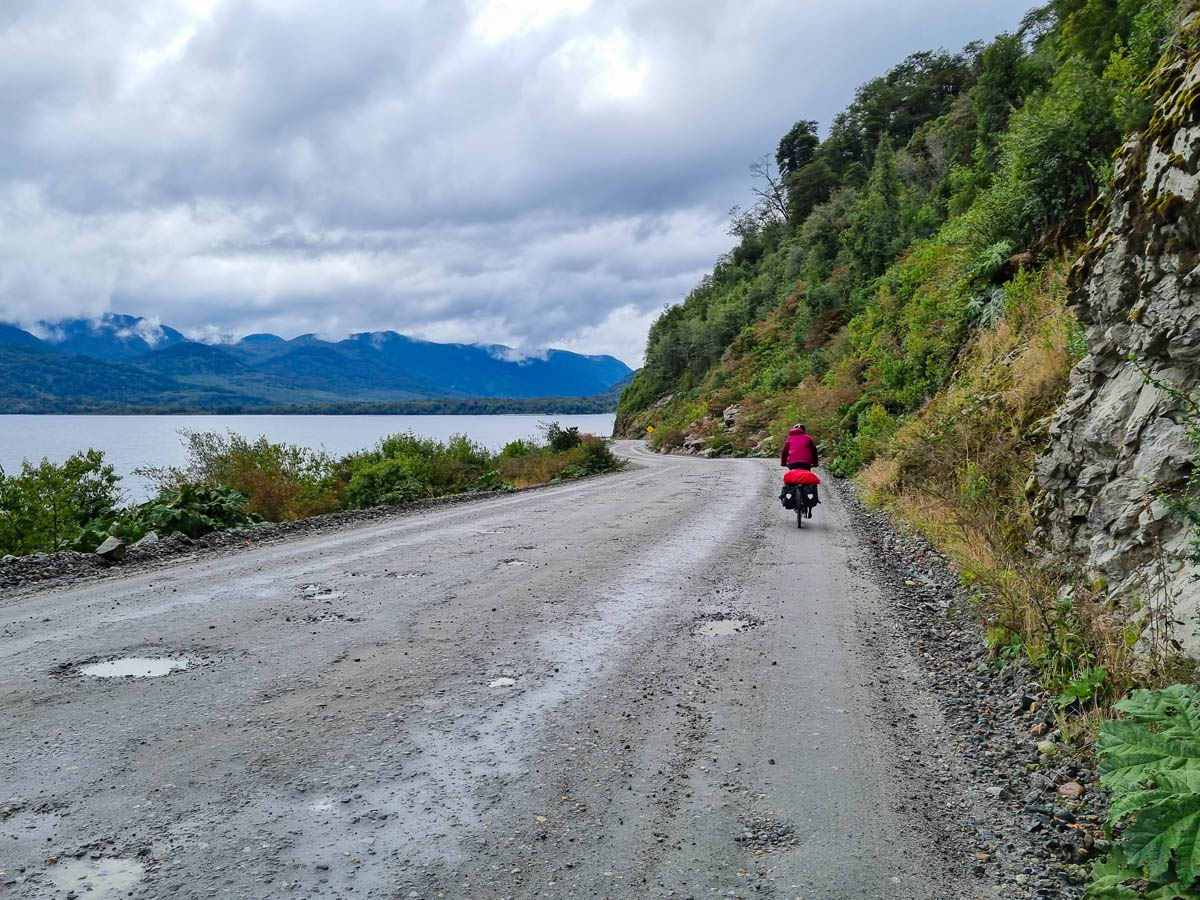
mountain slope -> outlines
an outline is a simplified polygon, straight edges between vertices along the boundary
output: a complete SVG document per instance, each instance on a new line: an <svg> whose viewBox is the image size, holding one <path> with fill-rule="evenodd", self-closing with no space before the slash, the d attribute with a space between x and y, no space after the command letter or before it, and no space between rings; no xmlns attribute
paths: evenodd
<svg viewBox="0 0 1200 900"><path fill-rule="evenodd" d="M67 401L68 405L116 400L102 383L88 391L89 373L130 390L132 405L287 404L406 401L445 398L481 398L594 397L631 375L631 369L615 358L551 350L527 357L506 347L435 343L416 340L391 332L360 333L338 342L328 342L309 334L286 340L270 334L252 334L233 344L209 345L189 340L173 329L133 317L109 315L96 322L73 320L40 326L46 340L9 325L0 325L0 348L37 349L45 355L36 359L61 358L41 373L10 366L0 387L0 399L29 408L41 397L49 410L63 408L53 400ZM128 365L133 371L97 370L83 362L73 362L75 377L66 377L62 358ZM56 388L70 384L70 393L55 393Z"/></svg>
<svg viewBox="0 0 1200 900"><path fill-rule="evenodd" d="M196 388L164 375L148 372L129 365L61 354L37 347L0 343L0 412L9 413L54 411L65 407L77 412L115 405L168 405L186 403L198 406L211 406L234 402L255 405L263 402L220 388Z"/></svg>
<svg viewBox="0 0 1200 900"><path fill-rule="evenodd" d="M803 421L818 440L831 473L856 476L872 501L886 503L961 564L965 579L984 588L980 601L994 646L1037 663L1051 689L1065 691L1086 674L1103 682L1088 698L1116 697L1135 680L1172 671L1181 648L1199 653L1200 602L1191 561L1198 522L1195 448L1188 454L1187 403L1149 390L1143 371L1194 392L1200 378L1192 331L1197 241L1194 154L1187 153L1200 129L1200 21L1195 5L1143 0L1107 4L1060 0L1030 13L1020 31L958 54L918 53L862 87L822 141L804 119L781 139L765 202L732 222L738 243L680 305L668 309L651 328L644 365L620 400L617 433L642 436L652 426L651 446L719 454L774 453L787 426ZM1112 180L1113 153L1140 130L1140 161ZM1178 624L1147 625L1149 596ZM1098 235L1088 263L1069 274L1090 232ZM1120 198L1107 233L1101 228L1109 197ZM1158 648L1144 665L1133 648ZM1153 109L1165 92L1178 92L1178 100ZM1048 440L1053 449L1029 479Z"/></svg>

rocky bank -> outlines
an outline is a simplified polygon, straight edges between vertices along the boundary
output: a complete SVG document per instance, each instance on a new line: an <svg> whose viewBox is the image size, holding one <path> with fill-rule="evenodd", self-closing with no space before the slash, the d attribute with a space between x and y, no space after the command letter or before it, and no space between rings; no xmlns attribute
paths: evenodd
<svg viewBox="0 0 1200 900"><path fill-rule="evenodd" d="M1153 96L1161 96L1149 128L1122 148L1107 218L1073 270L1073 302L1086 331L1088 353L1073 371L1070 392L1053 420L1049 445L1038 461L1029 488L1039 541L1056 561L1083 571L1137 616L1156 615L1174 640L1193 656L1200 655L1200 587L1187 560L1194 550L1191 527L1163 500L1187 486L1198 450L1189 437L1188 398L1200 392L1200 139L1200 15L1192 14L1184 23L1174 59L1160 67Z"/></svg>

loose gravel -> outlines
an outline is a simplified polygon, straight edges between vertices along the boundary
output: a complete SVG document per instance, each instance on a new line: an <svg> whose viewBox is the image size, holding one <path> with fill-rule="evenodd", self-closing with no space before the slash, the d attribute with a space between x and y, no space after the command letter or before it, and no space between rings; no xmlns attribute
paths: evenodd
<svg viewBox="0 0 1200 900"><path fill-rule="evenodd" d="M1027 660L1003 666L988 651L970 593L960 585L958 573L947 557L885 511L868 509L851 488L841 492L860 537L875 551L864 563L887 592L894 619L864 625L882 654L892 641L900 641L921 664L920 685L939 700L949 734L910 733L902 729L903 709L895 709L890 722L912 768L924 771L933 792L911 798L935 812L952 806L968 817L976 833L975 876L1002 882L1006 898L1080 898L1088 880L1087 864L1110 847L1102 831L1109 796L1099 783L1090 750L1062 744L1054 700L1041 688ZM967 766L968 784L939 782L939 772L927 769L922 759L950 745ZM879 684L880 697L887 709L889 685ZM1038 744L1049 741L1055 745L1051 756L1040 751Z"/></svg>

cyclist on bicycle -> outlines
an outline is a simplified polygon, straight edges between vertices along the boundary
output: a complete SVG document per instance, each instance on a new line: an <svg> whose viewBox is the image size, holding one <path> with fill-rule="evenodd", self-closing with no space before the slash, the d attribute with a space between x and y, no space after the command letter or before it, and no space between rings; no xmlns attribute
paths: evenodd
<svg viewBox="0 0 1200 900"><path fill-rule="evenodd" d="M788 436L782 444L780 465L792 469L804 469L809 470L818 465L818 453L815 443L802 424L797 424L789 431Z"/></svg>

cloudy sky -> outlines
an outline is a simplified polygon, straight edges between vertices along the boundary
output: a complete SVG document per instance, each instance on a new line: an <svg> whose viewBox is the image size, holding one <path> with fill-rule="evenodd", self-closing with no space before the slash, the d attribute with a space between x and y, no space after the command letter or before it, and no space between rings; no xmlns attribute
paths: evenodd
<svg viewBox="0 0 1200 900"><path fill-rule="evenodd" d="M748 202L748 166L800 117L827 121L851 99L855 87L917 49L960 46L1016 26L1030 0L838 0L204 0L2 0L0 15L0 319L22 323L115 312L153 317L195 336L270 331L289 337L309 331L336 338L355 331L392 329L425 338L611 353L637 366L648 326L665 304L679 301L732 242L725 232L729 206Z"/></svg>

